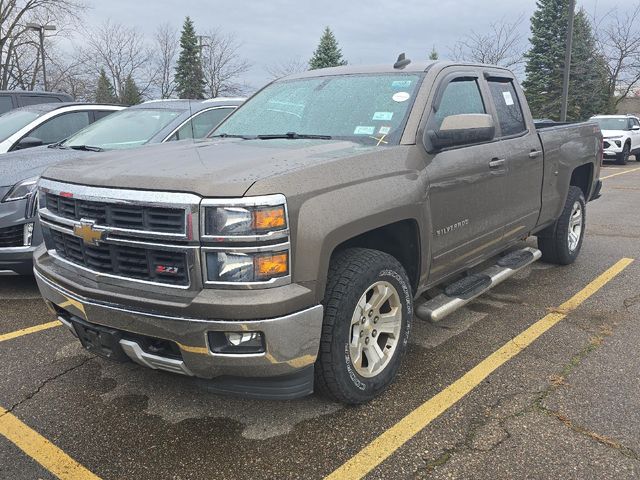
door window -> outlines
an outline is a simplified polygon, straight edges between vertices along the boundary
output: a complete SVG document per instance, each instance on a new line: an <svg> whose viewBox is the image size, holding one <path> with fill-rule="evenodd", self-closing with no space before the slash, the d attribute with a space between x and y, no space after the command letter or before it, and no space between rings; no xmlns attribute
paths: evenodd
<svg viewBox="0 0 640 480"><path fill-rule="evenodd" d="M12 110L13 106L12 100L11 96L6 95L8 96L0 96L0 115L9 111Z"/></svg>
<svg viewBox="0 0 640 480"><path fill-rule="evenodd" d="M28 136L37 138L42 140L44 144L49 144L57 142L64 139L77 132L83 128L89 125L89 111L81 111L62 114L50 119L29 133Z"/></svg>
<svg viewBox="0 0 640 480"><path fill-rule="evenodd" d="M94 114L95 121L97 121L115 112L111 110L96 110L95 109Z"/></svg>
<svg viewBox="0 0 640 480"><path fill-rule="evenodd" d="M217 109L212 109L204 112L191 119L180 128L175 134L170 137L169 141L180 140L194 138L198 139L204 137L211 131L234 110L231 108L219 108Z"/></svg>
<svg viewBox="0 0 640 480"><path fill-rule="evenodd" d="M463 114L485 114L486 110L482 98L476 78L462 78L451 81L447 86L442 97L437 111L432 120L431 128L435 130L439 129L443 121L447 116Z"/></svg>
<svg viewBox="0 0 640 480"><path fill-rule="evenodd" d="M512 81L507 79L490 79L488 82L494 104L496 108L498 119L503 136L517 135L527 130L519 99Z"/></svg>

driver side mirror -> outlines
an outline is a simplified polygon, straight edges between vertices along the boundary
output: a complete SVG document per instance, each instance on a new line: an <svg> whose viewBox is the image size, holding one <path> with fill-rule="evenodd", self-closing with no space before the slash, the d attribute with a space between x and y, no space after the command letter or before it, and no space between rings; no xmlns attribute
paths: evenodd
<svg viewBox="0 0 640 480"><path fill-rule="evenodd" d="M432 146L438 150L451 147L467 145L489 141L495 137L495 128L493 117L487 114L459 114L445 117L439 129L437 130L430 130L426 133Z"/></svg>
<svg viewBox="0 0 640 480"><path fill-rule="evenodd" d="M15 145L14 150L18 150L35 147L44 145L41 139L34 137L24 137Z"/></svg>
<svg viewBox="0 0 640 480"><path fill-rule="evenodd" d="M640 126L638 125L633 125L631 128L632 131L636 131L640 130Z"/></svg>

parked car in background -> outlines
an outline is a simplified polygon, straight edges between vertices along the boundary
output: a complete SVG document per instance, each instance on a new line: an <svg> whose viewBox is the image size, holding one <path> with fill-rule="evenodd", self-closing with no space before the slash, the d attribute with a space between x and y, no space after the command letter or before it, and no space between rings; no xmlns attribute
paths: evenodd
<svg viewBox="0 0 640 480"><path fill-rule="evenodd" d="M45 103L73 102L74 100L71 96L65 93L47 92L40 92L16 90L6 90L4 91L0 91L0 115L17 108L27 106Z"/></svg>
<svg viewBox="0 0 640 480"><path fill-rule="evenodd" d="M43 103L13 110L0 116L0 153L2 153L56 143L65 139L98 120L118 110L122 110L124 106L77 103Z"/></svg>
<svg viewBox="0 0 640 480"><path fill-rule="evenodd" d="M38 177L48 166L71 157L75 158L92 155L100 151L129 149L149 144L203 137L213 129L245 99L232 98L200 101L178 100L151 101L114 113L101 121L91 125L64 141L42 147L0 155L0 270L7 269L22 274L30 274L32 270L32 252L42 241L41 231L35 216L35 200L32 195Z"/></svg>
<svg viewBox="0 0 640 480"><path fill-rule="evenodd" d="M629 115L601 115L595 116L590 120L597 122L602 131L604 139L604 158L615 158L616 164L625 165L629 159L631 154L635 155L636 161L640 162L640 121L638 117Z"/></svg>

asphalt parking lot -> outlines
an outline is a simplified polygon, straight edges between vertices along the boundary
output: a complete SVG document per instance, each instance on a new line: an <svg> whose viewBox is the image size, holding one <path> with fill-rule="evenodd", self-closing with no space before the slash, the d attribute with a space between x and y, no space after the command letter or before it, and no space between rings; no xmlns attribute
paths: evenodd
<svg viewBox="0 0 640 480"><path fill-rule="evenodd" d="M587 237L578 263L564 268L537 263L435 326L416 319L410 349L395 386L365 407L345 407L314 396L290 402L253 401L210 394L188 379L127 364L113 364L87 354L69 332L56 324L40 299L33 279L0 275L0 356L4 372L0 386L0 479L94 478L187 479L361 478L545 478L640 478L640 213L640 164L632 161L626 167L605 166L603 197L588 206Z"/></svg>

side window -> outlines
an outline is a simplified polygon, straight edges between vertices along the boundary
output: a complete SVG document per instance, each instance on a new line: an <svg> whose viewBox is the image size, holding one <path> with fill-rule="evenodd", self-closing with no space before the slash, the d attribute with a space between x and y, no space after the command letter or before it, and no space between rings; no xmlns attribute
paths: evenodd
<svg viewBox="0 0 640 480"><path fill-rule="evenodd" d="M170 137L169 141L181 140L193 138L197 139L202 138L212 130L234 110L233 108L219 108L206 111L193 118L182 126L175 134Z"/></svg>
<svg viewBox="0 0 640 480"><path fill-rule="evenodd" d="M56 97L52 97L41 95L35 95L31 96L27 95L19 97L20 99L21 106L28 106L45 103L56 103L60 100Z"/></svg>
<svg viewBox="0 0 640 480"><path fill-rule="evenodd" d="M516 92L512 81L507 79L489 79L488 82L503 136L509 136L521 133L526 130L526 126L519 99Z"/></svg>
<svg viewBox="0 0 640 480"><path fill-rule="evenodd" d="M476 78L461 78L451 81L447 86L442 97L437 111L432 120L431 127L436 130L439 129L444 119L448 116L462 114L484 114L486 111Z"/></svg>
<svg viewBox="0 0 640 480"><path fill-rule="evenodd" d="M114 113L114 111L108 110L95 110L94 113L95 121L97 121L113 113Z"/></svg>
<svg viewBox="0 0 640 480"><path fill-rule="evenodd" d="M5 95L1 96L0 97L0 114L2 114L12 110L13 106L12 100L11 96Z"/></svg>
<svg viewBox="0 0 640 480"><path fill-rule="evenodd" d="M44 144L49 144L57 142L66 138L83 128L89 125L89 112L88 111L76 112L66 113L50 119L29 133L28 136L38 138L42 140Z"/></svg>

